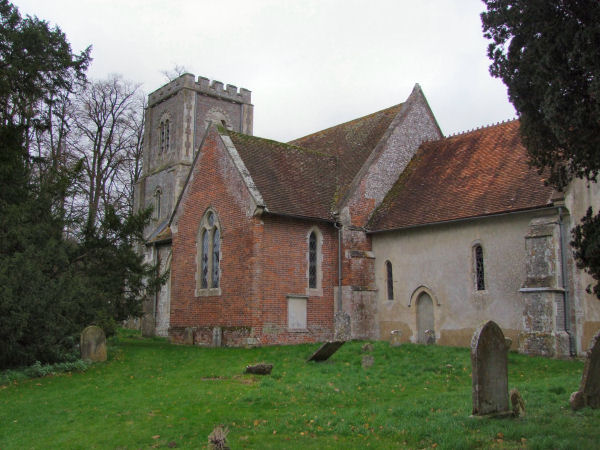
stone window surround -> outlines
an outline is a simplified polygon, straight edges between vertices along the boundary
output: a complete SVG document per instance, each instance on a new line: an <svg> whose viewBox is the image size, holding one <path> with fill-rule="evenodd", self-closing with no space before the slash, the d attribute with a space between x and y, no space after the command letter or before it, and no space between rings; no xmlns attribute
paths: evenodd
<svg viewBox="0 0 600 450"><path fill-rule="evenodd" d="M165 111L161 117L159 122L158 129L158 146L157 146L159 154L168 153L170 149L171 145L171 115Z"/></svg>
<svg viewBox="0 0 600 450"><path fill-rule="evenodd" d="M317 226L313 226L307 231L305 244L306 252L306 285L307 287L305 292L307 296L315 296L319 297L323 295L322 282L322 262L323 256L322 252L323 234ZM309 256L310 237L312 233L315 233L317 247L316 252L316 288L309 288L310 254Z"/></svg>
<svg viewBox="0 0 600 450"><path fill-rule="evenodd" d="M219 267L219 287L211 287L213 274L213 239L214 231L218 230L220 239L222 242L222 231L218 215L211 206L205 212L198 228L196 240L196 264L195 283L196 281L195 296L198 297L219 296L222 294L221 287L221 272ZM202 239L204 230L209 233L208 246L208 269L207 288L202 288L202 258L203 246ZM208 223L208 218L211 213L214 218L214 224L211 228ZM222 245L219 245L219 266L222 259Z"/></svg>

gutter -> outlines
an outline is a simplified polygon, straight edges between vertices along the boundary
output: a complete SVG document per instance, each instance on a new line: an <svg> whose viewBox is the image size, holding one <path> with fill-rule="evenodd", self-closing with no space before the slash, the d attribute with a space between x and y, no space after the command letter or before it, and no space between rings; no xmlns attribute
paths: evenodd
<svg viewBox="0 0 600 450"><path fill-rule="evenodd" d="M500 217L531 212L550 210L556 209L556 206L552 205L553 206L544 206L536 208L531 208L514 211L494 213L488 215L472 216L464 218L453 219L444 221L434 222L422 224L412 225L401 227L378 230L367 230L366 234L376 234L386 232L415 229L438 225L451 224L464 222L483 219Z"/></svg>

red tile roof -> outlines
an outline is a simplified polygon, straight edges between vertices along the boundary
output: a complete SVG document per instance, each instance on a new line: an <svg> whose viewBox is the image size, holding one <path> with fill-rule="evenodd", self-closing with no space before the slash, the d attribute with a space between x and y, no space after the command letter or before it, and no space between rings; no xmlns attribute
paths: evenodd
<svg viewBox="0 0 600 450"><path fill-rule="evenodd" d="M274 141L225 130L221 128L220 132L229 136L250 174L264 201L267 210L272 213L319 219L332 220L331 211L336 191L336 158L324 153Z"/></svg>
<svg viewBox="0 0 600 450"><path fill-rule="evenodd" d="M319 151L339 158L339 170L338 179L340 188L338 198L343 196L354 178L381 139L393 120L402 109L403 104L399 104L371 114L291 141L290 144Z"/></svg>
<svg viewBox="0 0 600 450"><path fill-rule="evenodd" d="M407 168L397 181L371 219L368 226L372 231L380 231L487 215L541 207L550 204L553 188L544 184L545 178L528 165L528 158L520 137L518 120L501 124L432 142L422 144Z"/></svg>

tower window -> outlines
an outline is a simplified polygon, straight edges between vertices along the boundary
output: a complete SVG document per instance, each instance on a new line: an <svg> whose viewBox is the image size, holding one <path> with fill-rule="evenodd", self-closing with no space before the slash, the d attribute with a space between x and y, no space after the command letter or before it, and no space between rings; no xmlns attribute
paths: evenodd
<svg viewBox="0 0 600 450"><path fill-rule="evenodd" d="M160 153L168 152L170 148L170 123L169 119L164 119L166 120L161 121L160 128Z"/></svg>

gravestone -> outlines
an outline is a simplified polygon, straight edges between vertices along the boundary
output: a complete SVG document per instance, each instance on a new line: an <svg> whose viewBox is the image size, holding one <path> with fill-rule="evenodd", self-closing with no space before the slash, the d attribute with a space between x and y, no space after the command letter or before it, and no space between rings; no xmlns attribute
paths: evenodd
<svg viewBox="0 0 600 450"><path fill-rule="evenodd" d="M433 330L429 329L428 329L424 331L425 339L425 344L430 345L435 344L435 333Z"/></svg>
<svg viewBox="0 0 600 450"><path fill-rule="evenodd" d="M570 398L570 403L573 410L577 410L587 406L595 409L600 407L600 332L598 332L591 341L589 349L587 353L581 382L579 390L573 393Z"/></svg>
<svg viewBox="0 0 600 450"><path fill-rule="evenodd" d="M401 338L402 334L400 330L392 330L390 334L391 334L390 340L389 342L390 346L394 346L393 347L402 345L401 344Z"/></svg>
<svg viewBox="0 0 600 450"><path fill-rule="evenodd" d="M81 359L96 362L106 361L107 357L106 340L104 331L99 326L87 326L81 334L80 341Z"/></svg>
<svg viewBox="0 0 600 450"><path fill-rule="evenodd" d="M194 329L191 327L187 327L184 329L183 338L183 344L186 345L193 345L194 343Z"/></svg>
<svg viewBox="0 0 600 450"><path fill-rule="evenodd" d="M510 392L510 399L512 407L512 412L514 417L523 417L525 414L525 404L523 399L519 392L516 388L512 388Z"/></svg>
<svg viewBox="0 0 600 450"><path fill-rule="evenodd" d="M334 341L328 342L323 344L315 353L309 357L307 361L316 361L318 362L326 360L332 355L343 345L345 341Z"/></svg>
<svg viewBox="0 0 600 450"><path fill-rule="evenodd" d="M361 364L363 368L370 368L374 363L374 357L371 355L363 355Z"/></svg>
<svg viewBox="0 0 600 450"><path fill-rule="evenodd" d="M217 326L213 327L212 334L212 346L215 347L221 347L222 345L222 328Z"/></svg>
<svg viewBox="0 0 600 450"><path fill-rule="evenodd" d="M249 374L268 375L271 373L273 366L272 364L258 363L260 364L250 365L246 366L244 373Z"/></svg>
<svg viewBox="0 0 600 450"><path fill-rule="evenodd" d="M472 383L473 416L501 416L510 414L508 398L508 372L507 368L508 348L502 330L494 321L488 321L479 327L474 334L471 343Z"/></svg>

